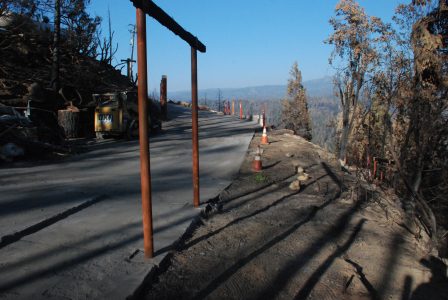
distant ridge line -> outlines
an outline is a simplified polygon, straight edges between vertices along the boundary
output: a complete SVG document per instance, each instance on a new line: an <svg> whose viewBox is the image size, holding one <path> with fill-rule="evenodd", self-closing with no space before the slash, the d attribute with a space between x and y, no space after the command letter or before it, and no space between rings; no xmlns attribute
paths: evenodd
<svg viewBox="0 0 448 300"><path fill-rule="evenodd" d="M221 99L225 100L228 99L242 99L260 101L269 100L284 99L286 96L286 85L262 85L258 86L254 86L239 88L217 88L199 89L199 100L206 98L210 100L217 100L218 96L218 90L221 90ZM331 97L334 95L333 88L333 81L332 77L324 77L319 79L308 80L303 83L307 91L308 96L313 97ZM172 92L168 91L168 98L175 100L179 100L190 101L191 97L191 91L176 91Z"/></svg>

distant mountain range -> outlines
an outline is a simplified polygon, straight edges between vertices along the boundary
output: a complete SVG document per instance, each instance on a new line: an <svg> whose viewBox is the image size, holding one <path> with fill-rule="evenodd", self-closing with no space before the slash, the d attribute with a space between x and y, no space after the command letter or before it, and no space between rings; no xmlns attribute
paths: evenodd
<svg viewBox="0 0 448 300"><path fill-rule="evenodd" d="M266 100L285 99L286 95L286 85L264 85L262 86L257 86L241 88L221 88L221 99L239 99L263 101ZM323 78L306 81L303 83L307 91L308 96L315 97L332 97L334 93L333 90L333 81L332 77L323 77ZM200 89L198 92L200 101L206 97L210 100L217 100L218 98L219 88L213 88L211 89ZM172 92L168 91L168 95L169 99L176 100L191 101L191 91L184 91Z"/></svg>

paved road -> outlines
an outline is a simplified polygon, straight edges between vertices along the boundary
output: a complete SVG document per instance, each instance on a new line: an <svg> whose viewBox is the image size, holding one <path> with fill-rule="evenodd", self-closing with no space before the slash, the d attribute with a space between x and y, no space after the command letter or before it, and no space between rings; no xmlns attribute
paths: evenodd
<svg viewBox="0 0 448 300"><path fill-rule="evenodd" d="M62 162L26 167L0 169L0 289L0 298L13 299L74 299L99 298L122 299L127 296L155 262L166 254L167 247L181 236L199 210L192 208L191 115L188 110L180 107L170 106L171 121L164 123L164 133L150 140L151 163L156 259L149 262L143 259L142 249L140 184L138 142L110 141L94 145L88 153L76 156ZM254 123L241 121L228 116L220 116L207 112L200 112L200 170L201 200L205 201L215 196L231 182L233 176L237 173L253 133Z"/></svg>

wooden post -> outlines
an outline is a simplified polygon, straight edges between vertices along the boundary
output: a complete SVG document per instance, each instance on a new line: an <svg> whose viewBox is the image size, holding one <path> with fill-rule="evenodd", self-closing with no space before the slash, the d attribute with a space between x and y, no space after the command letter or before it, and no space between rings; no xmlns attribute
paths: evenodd
<svg viewBox="0 0 448 300"><path fill-rule="evenodd" d="M262 117L262 121L263 127L266 127L266 113L264 109L263 110Z"/></svg>
<svg viewBox="0 0 448 300"><path fill-rule="evenodd" d="M192 95L192 142L193 150L193 181L194 197L193 201L194 207L198 207L200 203L199 184L199 160L198 137L198 96L197 73L197 51L192 46L191 51L191 73Z"/></svg>
<svg viewBox="0 0 448 300"><path fill-rule="evenodd" d="M167 76L165 75L163 75L161 80L160 87L160 102L161 110L162 120L167 120L167 105L168 107L167 98Z"/></svg>
<svg viewBox="0 0 448 300"><path fill-rule="evenodd" d="M136 14L137 34L138 74L138 103L139 125L140 160L141 184L142 208L143 224L144 246L145 257L150 258L154 256L153 241L152 207L151 198L151 189L150 166L149 150L148 127L148 108L147 67L146 31L146 18L145 14L141 9L137 8Z"/></svg>

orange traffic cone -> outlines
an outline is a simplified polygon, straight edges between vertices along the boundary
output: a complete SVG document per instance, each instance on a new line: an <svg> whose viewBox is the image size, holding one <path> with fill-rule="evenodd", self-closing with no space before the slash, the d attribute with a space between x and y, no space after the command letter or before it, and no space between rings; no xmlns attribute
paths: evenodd
<svg viewBox="0 0 448 300"><path fill-rule="evenodd" d="M252 169L254 172L258 172L262 171L262 166L261 155L260 146L258 146L257 149L257 151L254 157L254 159L252 163Z"/></svg>
<svg viewBox="0 0 448 300"><path fill-rule="evenodd" d="M263 127L263 131L261 139L261 144L267 145L268 144L269 144L268 138L267 134L266 127Z"/></svg>

